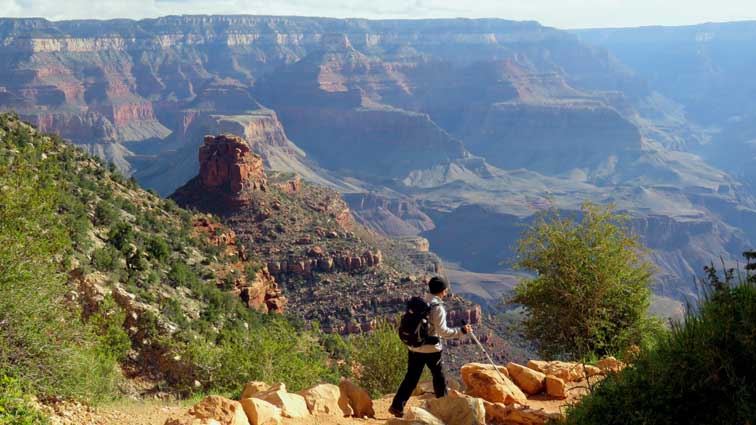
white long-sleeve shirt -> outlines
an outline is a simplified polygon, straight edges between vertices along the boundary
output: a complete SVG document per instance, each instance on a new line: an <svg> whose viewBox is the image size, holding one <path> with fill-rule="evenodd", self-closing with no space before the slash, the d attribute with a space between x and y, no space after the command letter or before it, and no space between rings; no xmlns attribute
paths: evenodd
<svg viewBox="0 0 756 425"><path fill-rule="evenodd" d="M443 351L443 343L442 338L453 339L459 338L463 336L463 331L459 328L451 328L447 326L445 308L442 299L434 295L426 295L426 300L432 307L429 316L429 336L435 336L439 337L439 342L435 344L428 344L417 347L409 347L409 350L420 353L430 353Z"/></svg>

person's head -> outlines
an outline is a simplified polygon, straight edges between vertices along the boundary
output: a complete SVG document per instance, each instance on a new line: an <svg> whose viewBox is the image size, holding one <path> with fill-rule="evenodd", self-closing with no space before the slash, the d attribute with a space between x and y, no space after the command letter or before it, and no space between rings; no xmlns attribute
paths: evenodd
<svg viewBox="0 0 756 425"><path fill-rule="evenodd" d="M448 293L450 286L448 281L444 278L440 276L434 276L428 283L428 291L432 294L439 297L439 298L443 298L448 295Z"/></svg>

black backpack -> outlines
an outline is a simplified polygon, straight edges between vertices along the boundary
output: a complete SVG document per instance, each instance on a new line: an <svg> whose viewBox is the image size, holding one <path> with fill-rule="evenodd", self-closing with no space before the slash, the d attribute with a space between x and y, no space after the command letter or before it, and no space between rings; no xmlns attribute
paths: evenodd
<svg viewBox="0 0 756 425"><path fill-rule="evenodd" d="M412 297L406 304L406 311L401 318L400 324L398 330L399 336L403 343L411 347L418 347L428 344L434 344L439 341L438 337L431 337L428 335L430 323L429 322L429 315L434 305L429 304L422 297Z"/></svg>

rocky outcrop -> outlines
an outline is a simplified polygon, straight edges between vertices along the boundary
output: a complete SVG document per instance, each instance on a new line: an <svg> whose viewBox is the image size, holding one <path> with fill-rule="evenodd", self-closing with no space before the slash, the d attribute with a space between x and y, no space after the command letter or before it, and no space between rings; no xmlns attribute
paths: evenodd
<svg viewBox="0 0 756 425"><path fill-rule="evenodd" d="M374 251L366 251L362 255L344 254L327 254L320 250L314 249L320 247L315 247L307 253L309 258L298 259L293 259L282 261L270 261L267 266L271 274L275 276L284 275L292 275L307 278L318 272L326 273L337 272L351 273L368 269L380 267L383 262L383 256L380 250Z"/></svg>
<svg viewBox="0 0 756 425"><path fill-rule="evenodd" d="M232 271L239 275L233 283L232 293L240 297L247 307L256 309L265 312L283 313L287 300L282 294L273 276L265 268L261 268L252 276L240 273L235 269L227 271L220 276L225 280ZM237 266L241 268L250 267L245 262L249 260L246 246L238 241L236 233L229 228L213 222L211 217L199 215L194 218L193 226L196 233L205 236L209 243L220 248L225 251L227 255L238 257L242 262Z"/></svg>
<svg viewBox="0 0 756 425"><path fill-rule="evenodd" d="M245 190L264 190L266 183L266 177L263 167L262 158L252 153L249 147L240 137L228 134L217 136L205 136L204 145L199 149L200 179L203 186L208 189L220 189L235 195Z"/></svg>
<svg viewBox="0 0 756 425"><path fill-rule="evenodd" d="M253 153L243 139L235 135L225 134L217 136L206 136L203 144L199 151L199 175L177 190L171 197L181 205L199 207L206 211L221 214L227 214L232 211L238 210L251 202L249 192L266 190L267 180L262 160L259 156Z"/></svg>

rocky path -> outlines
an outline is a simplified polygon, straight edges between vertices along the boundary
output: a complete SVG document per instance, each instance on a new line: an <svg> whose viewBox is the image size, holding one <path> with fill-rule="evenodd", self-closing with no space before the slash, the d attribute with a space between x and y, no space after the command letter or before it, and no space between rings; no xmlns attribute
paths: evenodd
<svg viewBox="0 0 756 425"><path fill-rule="evenodd" d="M368 393L347 379L342 379L338 386L330 384L317 385L299 393L289 393L282 383L271 386L263 382L250 382L245 385L241 402L217 396L207 397L190 407L193 402L122 401L101 406L95 409L76 403L64 403L45 408L51 416L53 425L91 424L96 425L195 425L203 424L247 425L251 422L258 423L288 425L363 425L432 424L482 423L540 424L562 417L568 405L580 399L587 392L586 371L592 371L594 378L590 378L593 383L603 375L622 366L621 362L609 358L598 362L603 367L583 366L574 363L531 361L529 367L512 363L498 367L500 374L487 365L475 363L465 365L461 372L466 389L464 393L451 389L448 397L436 400L429 382L421 383L404 411L410 415L430 415L433 421L395 421L388 412L393 395L388 395L376 400L370 400ZM343 417L345 411L356 416L375 415L370 418ZM459 418L459 412L464 412L465 419Z"/></svg>

